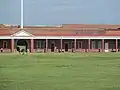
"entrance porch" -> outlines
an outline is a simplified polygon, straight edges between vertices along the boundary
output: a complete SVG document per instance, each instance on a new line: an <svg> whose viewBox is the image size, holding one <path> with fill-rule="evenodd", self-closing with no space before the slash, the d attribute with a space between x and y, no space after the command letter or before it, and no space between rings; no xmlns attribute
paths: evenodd
<svg viewBox="0 0 120 90"><path fill-rule="evenodd" d="M30 52L118 52L120 48L120 40L116 39L1 39L0 42L0 48L4 49L3 50L3 52L16 52L17 45L18 46L23 46Z"/></svg>

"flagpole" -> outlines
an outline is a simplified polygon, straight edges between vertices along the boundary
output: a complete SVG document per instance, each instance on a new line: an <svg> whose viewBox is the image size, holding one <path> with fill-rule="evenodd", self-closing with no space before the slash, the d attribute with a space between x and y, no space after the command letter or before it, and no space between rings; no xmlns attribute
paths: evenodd
<svg viewBox="0 0 120 90"><path fill-rule="evenodd" d="M24 23L23 23L24 21L23 18L24 20L23 16L24 12L23 8L24 10L24 5L22 4L24 4L23 0L21 0L21 26L20 24L22 30L23 28Z"/></svg>

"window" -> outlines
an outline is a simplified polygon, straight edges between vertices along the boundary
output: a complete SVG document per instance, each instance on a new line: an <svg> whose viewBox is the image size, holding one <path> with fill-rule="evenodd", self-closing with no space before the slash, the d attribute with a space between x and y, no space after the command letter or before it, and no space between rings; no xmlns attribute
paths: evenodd
<svg viewBox="0 0 120 90"><path fill-rule="evenodd" d="M113 42L109 42L109 49L113 49L116 48L116 44Z"/></svg>
<svg viewBox="0 0 120 90"><path fill-rule="evenodd" d="M83 42L79 41L77 42L76 43L76 49L81 49L82 47L82 43ZM73 41L69 44L71 44L71 48L74 48L74 41Z"/></svg>
<svg viewBox="0 0 120 90"><path fill-rule="evenodd" d="M94 41L92 41L92 49L95 49L96 47L96 42Z"/></svg>
<svg viewBox="0 0 120 90"><path fill-rule="evenodd" d="M36 41L36 48L40 48L40 42L38 41Z"/></svg>
<svg viewBox="0 0 120 90"><path fill-rule="evenodd" d="M98 41L98 49L101 49L102 47L102 42L100 41Z"/></svg>
<svg viewBox="0 0 120 90"><path fill-rule="evenodd" d="M82 49L82 43L83 42L79 41L77 43L78 46L77 49Z"/></svg>
<svg viewBox="0 0 120 90"><path fill-rule="evenodd" d="M36 47L37 49L41 49L44 48L44 42L39 40L37 41L36 42Z"/></svg>
<svg viewBox="0 0 120 90"><path fill-rule="evenodd" d="M71 44L71 48L74 48L74 41L72 41Z"/></svg>
<svg viewBox="0 0 120 90"><path fill-rule="evenodd" d="M3 48L7 48L7 41L3 41Z"/></svg>

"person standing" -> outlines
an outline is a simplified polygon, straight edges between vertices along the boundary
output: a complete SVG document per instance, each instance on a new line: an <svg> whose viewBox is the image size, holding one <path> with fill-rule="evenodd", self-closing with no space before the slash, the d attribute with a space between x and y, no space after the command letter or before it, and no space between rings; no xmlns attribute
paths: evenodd
<svg viewBox="0 0 120 90"><path fill-rule="evenodd" d="M20 55L20 47L17 47L17 53L18 51Z"/></svg>
<svg viewBox="0 0 120 90"><path fill-rule="evenodd" d="M3 52L3 48L1 48L0 51Z"/></svg>

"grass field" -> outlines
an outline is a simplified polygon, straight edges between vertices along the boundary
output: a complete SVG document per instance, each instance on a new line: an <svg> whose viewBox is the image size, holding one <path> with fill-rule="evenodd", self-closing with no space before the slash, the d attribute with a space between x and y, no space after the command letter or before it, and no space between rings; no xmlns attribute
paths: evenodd
<svg viewBox="0 0 120 90"><path fill-rule="evenodd" d="M7 54L0 54L0 90L120 90L120 53L70 53L62 54L56 53L58 54L53 53L49 53L47 54L31 54L27 55Z"/></svg>

